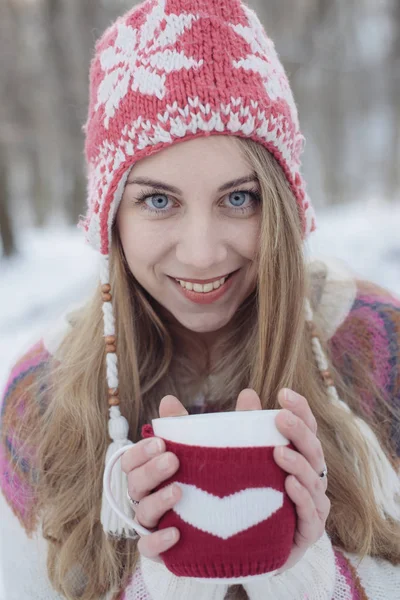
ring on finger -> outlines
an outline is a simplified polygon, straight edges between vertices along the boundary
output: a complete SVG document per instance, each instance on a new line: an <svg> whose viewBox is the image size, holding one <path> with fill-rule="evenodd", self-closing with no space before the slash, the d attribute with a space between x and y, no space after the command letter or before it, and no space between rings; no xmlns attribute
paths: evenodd
<svg viewBox="0 0 400 600"><path fill-rule="evenodd" d="M322 471L319 475L320 478L322 479L327 478L328 472L327 466L325 465Z"/></svg>
<svg viewBox="0 0 400 600"><path fill-rule="evenodd" d="M129 491L127 488L127 498L130 505L133 510L135 511L137 507L138 506L140 501L139 501L132 499L129 493Z"/></svg>

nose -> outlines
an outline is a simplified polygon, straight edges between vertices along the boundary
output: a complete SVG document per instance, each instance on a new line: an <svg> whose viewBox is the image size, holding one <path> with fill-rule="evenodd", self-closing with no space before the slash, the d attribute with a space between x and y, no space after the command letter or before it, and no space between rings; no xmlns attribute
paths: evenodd
<svg viewBox="0 0 400 600"><path fill-rule="evenodd" d="M228 250L226 241L223 236L223 228L220 223L216 223L210 218L200 218L198 214L196 219L186 220L186 222L181 224L179 239L176 246L176 256L178 261L182 264L190 267L190 271L195 276L202 273L207 274L216 266L225 262L227 257Z"/></svg>

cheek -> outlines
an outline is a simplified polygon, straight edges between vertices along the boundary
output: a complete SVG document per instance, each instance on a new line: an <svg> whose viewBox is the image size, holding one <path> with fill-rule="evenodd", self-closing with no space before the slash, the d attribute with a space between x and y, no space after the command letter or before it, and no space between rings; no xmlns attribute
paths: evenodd
<svg viewBox="0 0 400 600"><path fill-rule="evenodd" d="M144 274L147 270L152 268L161 261L168 251L168 243L166 236L160 235L160 229L155 224L145 223L138 218L125 218L121 215L118 225L122 246L129 266L133 274L139 276L138 279L141 279L140 274Z"/></svg>
<svg viewBox="0 0 400 600"><path fill-rule="evenodd" d="M255 260L259 244L259 236L260 228L259 223L256 219L245 222L242 222L240 227L234 229L231 233L231 247L233 247L238 254L251 261Z"/></svg>

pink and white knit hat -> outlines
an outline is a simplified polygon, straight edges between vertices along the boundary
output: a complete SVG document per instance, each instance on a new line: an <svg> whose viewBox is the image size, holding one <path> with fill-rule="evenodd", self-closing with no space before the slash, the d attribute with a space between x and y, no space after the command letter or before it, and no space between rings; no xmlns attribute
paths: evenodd
<svg viewBox="0 0 400 600"><path fill-rule="evenodd" d="M128 443L128 423L119 411L117 350L109 271L109 256L112 227L129 172L136 162L177 142L201 136L218 135L232 135L252 139L266 147L280 164L298 205L304 240L315 227L314 212L305 191L305 184L300 171L300 159L304 139L299 129L298 114L286 74L279 60L272 41L268 38L255 12L238 0L146 0L121 17L107 29L96 45L96 52L90 68L90 96L85 148L88 170L88 213L79 225L85 230L87 241L100 253L105 339L110 412L109 431L112 442L107 453L106 460L117 450ZM129 535L125 527L103 497L102 520L104 529L118 535ZM318 339L314 338L313 347L317 362L324 375L332 400L337 399L337 394L326 368L327 363ZM117 500L128 510L125 478L115 467L112 488ZM311 307L306 301L307 320L312 321Z"/></svg>
<svg viewBox="0 0 400 600"><path fill-rule="evenodd" d="M306 195L304 182L300 173L300 158L304 137L300 134L297 111L287 77L276 53L273 43L267 36L256 14L238 0L147 0L117 20L104 34L96 46L96 54L91 66L89 117L86 126L86 154L89 174L89 211L83 224L90 244L106 256L109 251L112 225L129 171L135 162L179 141L206 135L225 134L250 138L262 144L275 156L282 168L297 200L305 238L315 226L313 210Z"/></svg>

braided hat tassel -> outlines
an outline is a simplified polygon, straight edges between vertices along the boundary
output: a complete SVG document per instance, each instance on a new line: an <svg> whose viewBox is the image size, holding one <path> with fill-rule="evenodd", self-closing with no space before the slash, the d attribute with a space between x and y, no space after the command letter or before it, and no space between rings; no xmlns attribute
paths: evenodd
<svg viewBox="0 0 400 600"><path fill-rule="evenodd" d="M118 364L116 350L115 319L114 319L109 272L109 256L101 256L100 274L103 304L104 333L106 345L106 356L109 412L108 431L112 441L107 450L105 461L106 465L113 454L122 447L133 444L128 438L129 425L127 420L122 415L119 408L120 401L118 394ZM112 509L103 491L101 513L101 521L104 531L118 537L131 537L131 531L126 523ZM129 514L131 510L127 498L127 475L122 472L120 459L112 470L111 481L111 489L114 497L125 513Z"/></svg>
<svg viewBox="0 0 400 600"><path fill-rule="evenodd" d="M379 510L383 518L390 517L395 520L400 520L400 476L394 469L382 448L374 432L364 420L353 413L348 405L340 399L329 370L328 362L314 325L312 308L307 298L305 304L306 321L311 331L313 355L326 385L328 397L332 403L339 406L348 413L353 414L355 422L366 441L371 463L371 469L375 499ZM359 464L355 465L360 475Z"/></svg>

